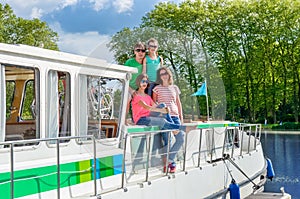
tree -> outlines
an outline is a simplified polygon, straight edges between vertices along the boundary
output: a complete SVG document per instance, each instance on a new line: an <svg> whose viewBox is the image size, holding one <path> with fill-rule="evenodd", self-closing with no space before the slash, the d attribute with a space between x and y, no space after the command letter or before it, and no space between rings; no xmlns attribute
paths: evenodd
<svg viewBox="0 0 300 199"><path fill-rule="evenodd" d="M300 27L299 19L300 1L296 0L266 0L262 1L250 0L235 0L231 1L221 0L198 0L192 1L188 0L178 4L167 2L157 4L154 9L143 17L141 26L135 29L143 28L159 30L164 33L172 33L169 37L162 34L161 43L165 45L160 48L160 54L163 54L167 65L172 68L178 81L187 88L181 88L185 97L190 92L196 92L204 76L208 81L208 87L212 111L218 112L223 111L222 106L227 106L226 117L231 119L254 122L263 122L266 118L270 122L299 120L300 100ZM184 97L183 105L190 104L189 98ZM219 92L224 86L226 90L226 96ZM214 79L223 79L223 85L218 82L213 82ZM201 101L198 97L198 104L201 108ZM224 103L222 97L226 99ZM219 116L214 116L216 120Z"/></svg>
<svg viewBox="0 0 300 199"><path fill-rule="evenodd" d="M58 34L51 30L47 24L43 22L38 19L29 20L18 17L17 18L8 4L4 5L0 4L0 42L4 43L13 44L24 44L32 46L42 47L48 49L54 50L58 50L58 47L56 43L58 40Z"/></svg>

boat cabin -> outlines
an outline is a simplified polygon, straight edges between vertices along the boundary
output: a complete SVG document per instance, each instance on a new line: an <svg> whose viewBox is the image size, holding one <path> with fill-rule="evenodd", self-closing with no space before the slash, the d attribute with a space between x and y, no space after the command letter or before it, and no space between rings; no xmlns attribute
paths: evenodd
<svg viewBox="0 0 300 199"><path fill-rule="evenodd" d="M100 61L100 65L93 63L97 59L78 56L21 45L11 45L1 44L0 75L1 86L0 90L1 102L1 120L0 142L16 140L22 140L89 135L94 135L99 139L115 138L119 136L117 129L125 117L123 109L125 85L131 73L136 72L135 69L128 68ZM15 54L13 60L11 54Z"/></svg>

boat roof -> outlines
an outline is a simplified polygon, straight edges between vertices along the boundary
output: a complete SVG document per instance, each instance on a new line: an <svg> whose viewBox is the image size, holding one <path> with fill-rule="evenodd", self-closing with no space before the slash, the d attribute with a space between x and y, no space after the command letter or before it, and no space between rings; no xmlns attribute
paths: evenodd
<svg viewBox="0 0 300 199"><path fill-rule="evenodd" d="M73 54L64 52L51 50L20 44L10 44L0 43L0 55L14 56L33 59L54 62L64 63L72 65L81 66L87 66L100 69L106 68L110 70L117 71L122 71L132 73L137 73L137 69L132 67L128 67L121 65L110 63L102 59L78 55Z"/></svg>

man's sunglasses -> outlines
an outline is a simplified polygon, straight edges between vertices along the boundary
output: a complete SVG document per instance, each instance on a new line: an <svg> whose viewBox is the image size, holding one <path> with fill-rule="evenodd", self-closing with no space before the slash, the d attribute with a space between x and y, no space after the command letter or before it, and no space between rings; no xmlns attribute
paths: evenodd
<svg viewBox="0 0 300 199"><path fill-rule="evenodd" d="M143 53L147 51L143 49L135 49L136 52L143 52Z"/></svg>

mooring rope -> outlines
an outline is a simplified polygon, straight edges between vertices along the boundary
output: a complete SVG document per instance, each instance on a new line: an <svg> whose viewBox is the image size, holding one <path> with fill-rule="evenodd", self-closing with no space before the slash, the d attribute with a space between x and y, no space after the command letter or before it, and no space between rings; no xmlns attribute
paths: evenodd
<svg viewBox="0 0 300 199"><path fill-rule="evenodd" d="M251 182L254 186L253 187L254 190L256 190L260 188L260 186L256 184L253 180L251 180L243 170L230 158L228 154L226 154L225 156L224 154L223 160L227 168L229 173L230 173L231 178L234 179L226 163L225 162L226 159L235 167Z"/></svg>

